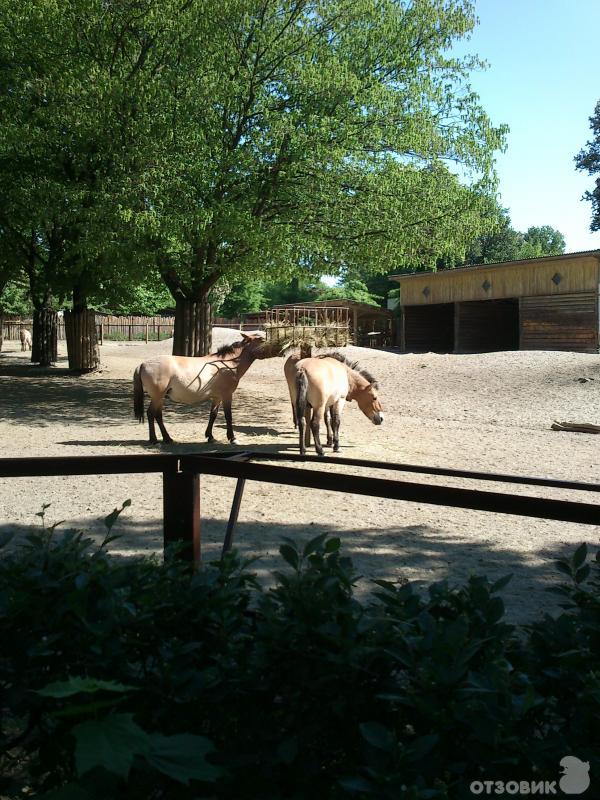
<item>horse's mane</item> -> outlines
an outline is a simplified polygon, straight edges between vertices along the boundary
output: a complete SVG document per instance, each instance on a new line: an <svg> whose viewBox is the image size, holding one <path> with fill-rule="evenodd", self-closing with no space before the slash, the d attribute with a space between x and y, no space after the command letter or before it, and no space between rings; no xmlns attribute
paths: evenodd
<svg viewBox="0 0 600 800"><path fill-rule="evenodd" d="M352 361L338 351L333 351L321 354L316 357L321 358L333 358L344 364L350 369L358 373L372 384L374 388L378 388L378 384L376 379L368 370L361 366L358 361Z"/></svg>
<svg viewBox="0 0 600 800"><path fill-rule="evenodd" d="M226 345L221 346L216 352L216 355L223 356L233 354L237 350L244 347L249 341L242 339L242 340Z"/></svg>

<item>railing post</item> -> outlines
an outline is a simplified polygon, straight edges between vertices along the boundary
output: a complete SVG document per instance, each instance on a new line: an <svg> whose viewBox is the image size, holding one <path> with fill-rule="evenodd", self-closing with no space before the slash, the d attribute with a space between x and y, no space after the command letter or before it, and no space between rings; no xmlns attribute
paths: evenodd
<svg viewBox="0 0 600 800"><path fill-rule="evenodd" d="M181 545L179 555L181 559L199 564L201 559L200 500L200 490L199 475L191 472L164 471L163 476L163 537L165 550L171 544L177 543Z"/></svg>

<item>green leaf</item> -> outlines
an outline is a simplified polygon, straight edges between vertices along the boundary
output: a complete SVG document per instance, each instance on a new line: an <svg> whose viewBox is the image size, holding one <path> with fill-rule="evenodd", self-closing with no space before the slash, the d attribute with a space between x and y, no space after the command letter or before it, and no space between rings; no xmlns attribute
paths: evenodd
<svg viewBox="0 0 600 800"><path fill-rule="evenodd" d="M307 542L303 550L303 556L306 557L319 549L328 535L326 532L315 537Z"/></svg>
<svg viewBox="0 0 600 800"><path fill-rule="evenodd" d="M99 720L89 720L74 727L72 733L76 741L75 754L75 763L78 777L97 767L101 767L126 779L129 773L134 757L138 755L145 756L149 750L149 736L134 722L132 714L114 714Z"/></svg>
<svg viewBox="0 0 600 800"><path fill-rule="evenodd" d="M582 543L576 550L573 555L572 560L573 564L576 568L581 566L585 561L587 557L587 547L586 543Z"/></svg>
<svg viewBox="0 0 600 800"><path fill-rule="evenodd" d="M589 576L591 568L589 564L585 564L584 566L577 570L575 576L575 580L578 584L582 582Z"/></svg>
<svg viewBox="0 0 600 800"><path fill-rule="evenodd" d="M428 734L413 740L408 748L404 752L404 757L411 762L420 760L430 752L437 743L439 739L437 734Z"/></svg>
<svg viewBox="0 0 600 800"><path fill-rule="evenodd" d="M283 559L291 566L295 569L298 569L299 559L298 553L295 548L288 544L282 544L279 549L279 551Z"/></svg>
<svg viewBox="0 0 600 800"><path fill-rule="evenodd" d="M206 755L214 751L212 743L205 737L188 734L180 734L167 737L159 734L151 734L149 738L149 749L145 756L147 762L159 771L177 781L186 785L193 779L208 782L214 782L222 773L221 769L206 761Z"/></svg>
<svg viewBox="0 0 600 800"><path fill-rule="evenodd" d="M391 732L383 725L375 721L370 721L365 723L360 723L360 731L363 738L372 746L389 753L393 749L395 742L395 738Z"/></svg>
<svg viewBox="0 0 600 800"><path fill-rule="evenodd" d="M55 682L51 683L39 690L34 690L36 694L47 697L63 698L82 693L94 693L100 691L116 692L121 693L131 691L137 691L136 687L125 685L115 681L106 681L93 678L86 678L75 676L63 681Z"/></svg>

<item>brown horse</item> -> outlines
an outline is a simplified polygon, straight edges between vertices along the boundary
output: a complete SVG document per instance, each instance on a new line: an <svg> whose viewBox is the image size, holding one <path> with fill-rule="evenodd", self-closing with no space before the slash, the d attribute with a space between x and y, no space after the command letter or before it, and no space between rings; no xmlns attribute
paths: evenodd
<svg viewBox="0 0 600 800"><path fill-rule="evenodd" d="M313 435L317 454L322 456L324 452L320 442L320 421L324 419L327 429L327 445L333 444L334 453L339 451L339 430L344 402L355 400L361 410L374 424L379 425L383 422L382 406L378 398L376 379L356 362L351 362L341 354L336 352L303 359L291 355L284 366L295 420L299 429L300 454L304 455L310 442L310 430ZM328 418L328 411L331 419L331 428Z"/></svg>
<svg viewBox="0 0 600 800"><path fill-rule="evenodd" d="M208 426L205 433L209 443L215 440L211 432L222 402L227 426L227 437L230 443L235 443L232 419L232 397L242 377L254 361L271 355L262 336L242 334L242 340L220 348L216 353L201 357L190 357L162 355L144 362L134 371L134 414L141 423L144 418L144 389L151 399L147 411L149 429L149 442L156 443L155 421L158 423L164 442L169 443L173 441L167 432L161 416L166 395L176 402L188 404L197 404L209 398L212 402Z"/></svg>

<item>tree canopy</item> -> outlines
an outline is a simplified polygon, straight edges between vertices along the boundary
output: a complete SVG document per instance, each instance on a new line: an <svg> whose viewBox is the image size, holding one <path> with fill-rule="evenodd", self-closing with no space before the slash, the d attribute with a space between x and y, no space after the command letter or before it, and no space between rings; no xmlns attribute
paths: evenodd
<svg viewBox="0 0 600 800"><path fill-rule="evenodd" d="M476 21L470 0L219 0L123 0L119 3L81 0L59 5L51 0L0 1L1 112L7 123L1 135L0 220L32 274L32 293L87 296L128 275L136 282L158 272L176 301L204 301L220 279L232 285L250 279L289 280L294 274L313 280L356 267L371 273L395 271L404 264L435 264L440 257L461 257L472 238L488 230L494 189L493 154L504 145L505 127L493 127L468 83L469 71L480 63L476 58L457 59L449 53L453 42L469 33Z"/></svg>
<svg viewBox="0 0 600 800"><path fill-rule="evenodd" d="M585 193L584 198L592 203L592 217L590 225L590 231L600 231L600 100L595 107L594 114L590 118L590 127L593 135L591 139L575 158L576 165L577 169L585 171L591 176L597 175L594 189Z"/></svg>

